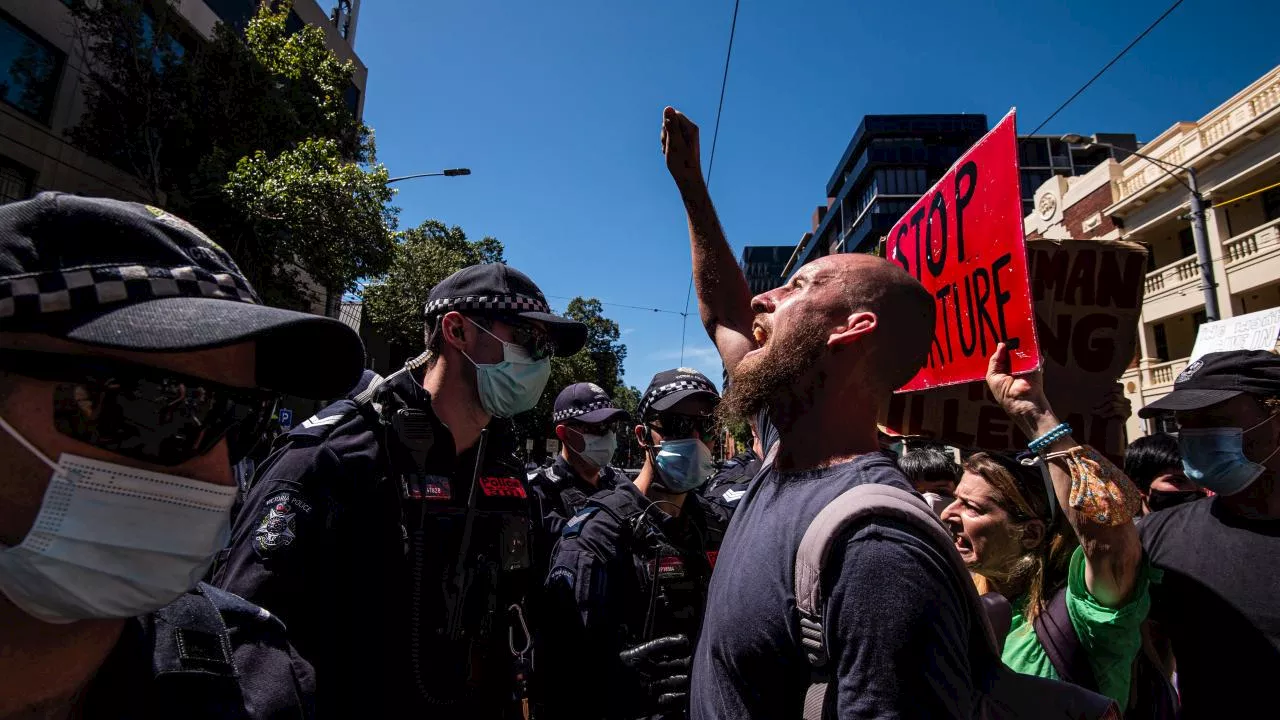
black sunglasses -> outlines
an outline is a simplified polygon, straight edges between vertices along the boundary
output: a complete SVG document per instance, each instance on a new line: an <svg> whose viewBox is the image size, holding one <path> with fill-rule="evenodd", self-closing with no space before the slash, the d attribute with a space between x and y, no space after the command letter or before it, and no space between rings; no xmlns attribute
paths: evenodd
<svg viewBox="0 0 1280 720"><path fill-rule="evenodd" d="M493 318L500 321L512 328L512 342L521 347L530 355L531 359L537 361L555 355L557 349L555 343L547 332L520 318L508 316L497 316ZM491 326L485 329L492 329Z"/></svg>
<svg viewBox="0 0 1280 720"><path fill-rule="evenodd" d="M272 417L279 396L268 391L233 387L153 367L92 357L39 352L6 350L0 353L0 369L32 378L56 382L53 393L54 425L60 433L107 451L149 462L173 466L208 453L225 436L232 464L242 459L259 441Z"/></svg>
<svg viewBox="0 0 1280 720"><path fill-rule="evenodd" d="M713 415L695 416L672 413L662 413L649 422L650 427L657 431L666 439L686 439L692 437L696 434L699 438L706 439L711 437L717 424Z"/></svg>

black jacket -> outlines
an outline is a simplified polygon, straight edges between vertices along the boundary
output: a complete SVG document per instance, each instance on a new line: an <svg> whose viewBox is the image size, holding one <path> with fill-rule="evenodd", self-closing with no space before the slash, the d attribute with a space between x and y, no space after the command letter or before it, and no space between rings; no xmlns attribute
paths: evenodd
<svg viewBox="0 0 1280 720"><path fill-rule="evenodd" d="M282 621L241 598L203 583L162 610L127 622L119 641L84 693L81 717L138 720L181 717L197 720L289 720L314 717L315 682L312 667L290 647Z"/></svg>
<svg viewBox="0 0 1280 720"><path fill-rule="evenodd" d="M215 584L255 601L283 618L298 651L316 666L319 714L323 717L503 717L512 712L513 674L507 636L510 605L523 603L530 581L530 519L522 470L513 455L509 422L491 423L483 457L477 458L478 447L457 454L450 431L436 417L421 382L422 370L412 365L388 377L365 407L348 399L332 404L293 430L262 466L235 526L229 555L216 572ZM467 512L477 462L480 468L474 512ZM464 563L458 564L464 536L468 537Z"/></svg>
<svg viewBox="0 0 1280 720"><path fill-rule="evenodd" d="M723 527L698 496L687 494L679 516L671 517L629 482L592 497L585 508L567 521L553 555L545 589L547 610L544 632L548 639L539 648L540 675L547 691L541 702L551 718L639 717L651 714L640 686L618 660L619 651L657 637L684 634L694 643L701 623L709 580Z"/></svg>

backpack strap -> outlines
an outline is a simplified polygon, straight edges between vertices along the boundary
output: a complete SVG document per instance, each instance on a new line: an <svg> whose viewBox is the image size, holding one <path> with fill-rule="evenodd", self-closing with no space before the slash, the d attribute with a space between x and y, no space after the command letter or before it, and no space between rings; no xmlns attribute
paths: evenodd
<svg viewBox="0 0 1280 720"><path fill-rule="evenodd" d="M978 610L981 605L967 570L952 544L950 534L923 501L913 494L892 486L868 483L856 486L844 492L825 507L812 521L801 541L796 557L794 585L797 606L800 616L802 639L812 666L821 670L828 660L823 635L822 612L826 598L822 594L822 572L832 549L850 526L873 517L896 519L917 530L922 539L937 548L950 548L952 552L946 553L961 587L971 596L969 606ZM996 640L984 613L980 611L973 614L982 620L982 635L986 637L991 651L995 653Z"/></svg>
<svg viewBox="0 0 1280 720"><path fill-rule="evenodd" d="M1048 605L1033 621L1033 626L1038 639L1060 679L1094 691L1098 691L1098 684L1087 654L1080 641L1070 617L1067 605L1067 588L1064 584L1052 597Z"/></svg>
<svg viewBox="0 0 1280 720"><path fill-rule="evenodd" d="M916 495L892 486L869 483L852 487L833 500L812 521L802 539L796 556L794 586L802 643L814 677L805 698L803 717L807 720L817 720L822 717L829 680L828 658L823 621L823 610L826 598L822 595L822 579L824 567L832 549L850 527L871 518L888 518L903 522L916 531L916 535L949 559L952 572L965 597L971 620L971 654L981 663L998 662L997 643L970 576L953 544L950 534L926 504Z"/></svg>

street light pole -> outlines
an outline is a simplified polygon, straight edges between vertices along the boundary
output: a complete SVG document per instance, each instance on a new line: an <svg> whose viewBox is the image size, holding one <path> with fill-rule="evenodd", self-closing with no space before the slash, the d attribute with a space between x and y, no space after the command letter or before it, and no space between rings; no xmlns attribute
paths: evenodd
<svg viewBox="0 0 1280 720"><path fill-rule="evenodd" d="M1200 267L1201 285L1205 303L1206 322L1213 322L1219 320L1220 316L1215 282L1212 273L1212 260L1208 244L1205 217L1206 213L1202 196L1199 191L1196 173L1192 168L1186 167L1189 181L1190 199L1190 212L1194 242Z"/></svg>
<svg viewBox="0 0 1280 720"><path fill-rule="evenodd" d="M471 175L471 170L468 168L454 168L437 172L423 173L401 176L388 179L387 184L395 183L400 181L425 177L444 176L451 177Z"/></svg>
<svg viewBox="0 0 1280 720"><path fill-rule="evenodd" d="M1220 314L1207 236L1204 201L1199 189L1197 176L1194 168L1159 159L1136 151L1102 142L1076 134L1068 134L1061 137L1062 142L1074 145L1099 146L1136 156L1147 160L1188 189L1190 196L1190 219L1201 279L1201 286L1205 308L1206 322L1213 322L1220 319ZM1186 171L1189 181L1184 181L1168 168Z"/></svg>

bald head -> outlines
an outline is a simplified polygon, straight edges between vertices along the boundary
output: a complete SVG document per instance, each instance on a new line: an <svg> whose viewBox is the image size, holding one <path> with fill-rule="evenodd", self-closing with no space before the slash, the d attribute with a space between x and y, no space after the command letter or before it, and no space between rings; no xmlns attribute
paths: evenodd
<svg viewBox="0 0 1280 720"><path fill-rule="evenodd" d="M936 308L934 300L925 288L898 265L874 256L859 254L841 254L822 258L841 274L847 312L872 311L877 317L876 329L872 335L871 361L868 368L873 374L871 379L885 392L892 392L910 380L926 362L933 336Z"/></svg>

